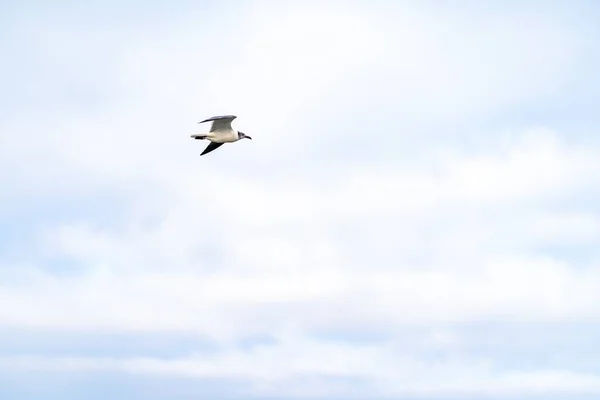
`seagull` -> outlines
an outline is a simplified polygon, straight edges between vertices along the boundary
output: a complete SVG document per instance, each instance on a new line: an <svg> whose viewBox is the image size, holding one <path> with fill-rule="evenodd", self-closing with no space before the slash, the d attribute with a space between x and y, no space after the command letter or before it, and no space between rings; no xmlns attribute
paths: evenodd
<svg viewBox="0 0 600 400"><path fill-rule="evenodd" d="M191 138L198 140L206 139L210 141L209 145L206 148L200 155L206 154L218 148L225 143L235 142L242 139L252 139L251 137L239 131L232 129L231 124L232 121L237 118L235 115L224 115L220 116L215 116L199 122L198 123L202 123L212 121L212 125L209 132L204 134L192 134Z"/></svg>

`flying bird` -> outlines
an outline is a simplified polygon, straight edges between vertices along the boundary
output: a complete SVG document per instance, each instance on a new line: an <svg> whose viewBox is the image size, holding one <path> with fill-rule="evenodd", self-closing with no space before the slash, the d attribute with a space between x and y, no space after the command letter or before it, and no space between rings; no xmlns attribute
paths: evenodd
<svg viewBox="0 0 600 400"><path fill-rule="evenodd" d="M220 116L215 116L199 122L198 124L212 121L212 125L208 133L200 134L192 134L191 138L198 140L206 139L210 141L208 145L200 155L206 154L220 147L225 143L235 142L242 139L252 139L251 137L239 131L232 129L231 124L233 120L237 118L235 115L224 115Z"/></svg>

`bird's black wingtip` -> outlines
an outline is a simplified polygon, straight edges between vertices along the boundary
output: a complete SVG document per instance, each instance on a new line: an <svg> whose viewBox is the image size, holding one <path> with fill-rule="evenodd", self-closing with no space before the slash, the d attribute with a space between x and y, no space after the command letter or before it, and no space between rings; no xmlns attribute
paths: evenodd
<svg viewBox="0 0 600 400"><path fill-rule="evenodd" d="M208 146L205 149L200 155L201 156L205 154L209 153L214 150L218 148L224 144L222 143L220 143L210 142Z"/></svg>

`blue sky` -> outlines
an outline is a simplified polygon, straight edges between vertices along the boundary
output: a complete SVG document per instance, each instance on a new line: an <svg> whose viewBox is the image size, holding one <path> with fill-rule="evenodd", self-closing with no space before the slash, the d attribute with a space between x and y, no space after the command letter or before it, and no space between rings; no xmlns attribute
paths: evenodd
<svg viewBox="0 0 600 400"><path fill-rule="evenodd" d="M600 10L595 2L363 2L132 2L44 3L31 1L0 4L0 218L0 399L187 399L209 397L232 399L591 399L600 396L597 339L600 334L600 143L598 136ZM235 127L254 137L199 158L204 145L188 137L208 128L196 122L217 114L236 114Z"/></svg>

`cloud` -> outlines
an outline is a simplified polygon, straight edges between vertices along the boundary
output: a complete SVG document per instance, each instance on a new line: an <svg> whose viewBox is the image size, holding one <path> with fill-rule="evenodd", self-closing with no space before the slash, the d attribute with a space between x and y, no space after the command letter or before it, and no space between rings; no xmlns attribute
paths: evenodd
<svg viewBox="0 0 600 400"><path fill-rule="evenodd" d="M88 224L67 225L47 230L38 239L48 258L64 259L80 266L80 273L66 277L35 268L9 272L5 279L21 281L17 291L11 286L0 290L4 304L15 305L1 314L5 324L56 328L113 329L190 329L208 333L215 338L237 338L284 328L290 323L306 331L339 327L385 329L405 324L456 322L493 318L552 320L595 317L599 279L597 263L582 268L541 254L527 253L538 246L566 243L563 237L593 245L598 226L594 214L570 215L537 208L540 200L563 197L597 180L596 156L587 149L560 145L552 132L538 131L486 156L448 157L441 173L394 168L348 171L345 180L314 185L307 182L275 189L265 184L236 180L217 173L199 185L193 176L165 189L176 202L166 204L152 226L132 218L120 232L95 229ZM516 212L516 218L493 217L511 211ZM343 233L347 226L359 226L364 230ZM207 204L200 214L197 204ZM209 192L205 182L213 182Z"/></svg>
<svg viewBox="0 0 600 400"><path fill-rule="evenodd" d="M343 396L361 393L361 382L369 382L367 388L385 396L443 396L510 395L531 395L568 393L587 394L599 393L600 379L594 375L563 370L526 370L498 371L490 361L482 359L447 358L435 360L422 360L397 352L394 343L382 346L352 346L295 339L288 340L276 345L258 346L249 351L232 351L210 356L201 355L178 359L133 358L129 359L65 357L60 358L24 357L13 357L0 360L0 368L10 368L14 371L93 371L103 372L118 370L135 374L203 379L225 378L234 381L251 383L249 388L256 395L270 395L292 397Z"/></svg>
<svg viewBox="0 0 600 400"><path fill-rule="evenodd" d="M19 97L22 105L2 122L0 154L1 223L20 238L0 247L0 325L10 329L45 332L192 335L207 337L219 352L209 356L189 350L169 360L152 353L134 356L0 355L5 369L138 373L246 380L255 394L324 396L481 395L598 392L597 371L573 366L504 366L500 359L510 346L483 355L465 345L468 335L453 328L477 323L548 324L597 323L599 274L597 193L600 147L572 122L558 128L538 109L578 91L579 72L593 47L586 24L574 24L573 16L525 6L496 13L486 7L447 9L414 2L402 5L316 4L254 2L235 13L217 7L199 10L190 5L162 14L145 11L142 20L116 22L111 34L105 37L106 14L101 14L94 24L73 23L81 11L62 17L60 26L39 16L10 26L11 33L28 32L19 59L46 67L21 71L11 64L15 82L31 82ZM200 146L189 138L200 118L225 112L239 115L235 126L256 140L228 146L208 157L199 158ZM424 334L413 349L399 344L407 328ZM240 343L255 337L270 337L275 344L240 349ZM360 344L347 339L358 336L376 338ZM223 36L216 39L217 21L224 21ZM441 361L428 358L435 350L444 353Z"/></svg>

